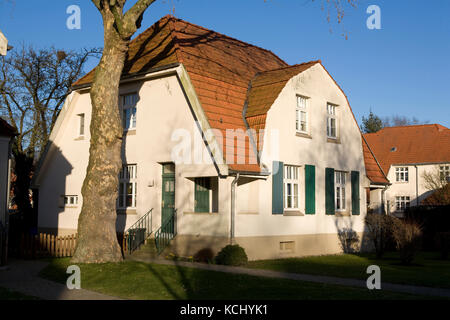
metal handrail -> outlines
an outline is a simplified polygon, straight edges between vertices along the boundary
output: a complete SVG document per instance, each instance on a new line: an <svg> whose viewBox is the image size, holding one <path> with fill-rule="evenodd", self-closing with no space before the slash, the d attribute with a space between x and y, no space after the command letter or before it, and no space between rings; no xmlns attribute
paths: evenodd
<svg viewBox="0 0 450 320"><path fill-rule="evenodd" d="M175 237L177 235L176 224L176 217L177 209L175 209L172 215L166 218L162 223L160 228L156 231L155 236L155 243L158 255L160 255Z"/></svg>
<svg viewBox="0 0 450 320"><path fill-rule="evenodd" d="M141 245L149 238L152 233L152 215L153 209L151 209L141 218L129 228L125 231L124 236L126 237L127 249L130 254L134 251L140 248Z"/></svg>

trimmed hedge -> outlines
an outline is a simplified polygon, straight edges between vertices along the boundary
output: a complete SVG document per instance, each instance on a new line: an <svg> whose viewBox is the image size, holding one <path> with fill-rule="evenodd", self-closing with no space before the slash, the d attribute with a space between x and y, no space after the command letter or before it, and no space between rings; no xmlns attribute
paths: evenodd
<svg viewBox="0 0 450 320"><path fill-rule="evenodd" d="M248 262L248 258L246 254L244 249L238 245L228 245L222 249L217 255L215 259L215 263L222 265L239 266L246 265Z"/></svg>

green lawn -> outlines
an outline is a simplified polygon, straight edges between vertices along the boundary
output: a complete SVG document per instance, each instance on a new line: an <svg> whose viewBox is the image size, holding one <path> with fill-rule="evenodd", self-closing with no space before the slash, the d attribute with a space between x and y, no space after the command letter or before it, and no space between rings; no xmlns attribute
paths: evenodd
<svg viewBox="0 0 450 320"><path fill-rule="evenodd" d="M150 264L132 261L128 261L117 264L81 265L81 288L91 290L114 296L131 299L149 299L156 300L179 299L198 299L205 300L228 299L256 299L260 300L269 299L419 299L424 297L381 291L371 291L366 289L345 287L286 280L263 278L244 275L238 275L181 267ZM40 273L42 277L59 282L65 283L67 277L66 269L69 264L69 259L55 259Z"/></svg>
<svg viewBox="0 0 450 320"><path fill-rule="evenodd" d="M446 288L450 288L450 260L439 260L439 254L435 253L421 253L412 266L405 266L401 265L397 253L388 253L386 257L380 260L375 259L374 255L369 254L353 255L347 254L285 259L256 261L250 262L247 267L295 273L302 273L307 274L333 276L345 278L367 279L366 269L370 265L378 265L381 270L381 281L394 283Z"/></svg>
<svg viewBox="0 0 450 320"><path fill-rule="evenodd" d="M29 296L16 292L10 290L2 287L0 287L0 301L9 300L38 300L38 298L33 297Z"/></svg>

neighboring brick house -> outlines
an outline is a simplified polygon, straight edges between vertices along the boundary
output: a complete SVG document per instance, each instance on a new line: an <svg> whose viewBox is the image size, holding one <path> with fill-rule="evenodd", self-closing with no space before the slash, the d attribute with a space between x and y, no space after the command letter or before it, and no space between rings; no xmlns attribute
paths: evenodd
<svg viewBox="0 0 450 320"><path fill-rule="evenodd" d="M364 218L366 214L366 189L384 187L388 182L362 136L346 97L319 60L291 66L269 51L167 15L131 42L120 88L120 104L124 125L123 170L120 175L119 196L117 206L119 230L127 229L153 208L153 231L160 227L163 220L176 216L176 235L171 249L180 254L194 254L197 250L208 247L216 251L233 240L243 246L251 259L258 259L342 252L338 235L343 229L350 229L361 235L364 231ZM33 182L39 190L39 230L63 234L75 233L82 203L81 188L85 176L89 153L91 106L89 93L94 70L74 84L57 121Z"/></svg>
<svg viewBox="0 0 450 320"><path fill-rule="evenodd" d="M438 172L443 180L450 176L450 129L438 124L430 124L428 125L417 125L397 127L387 127L375 133L365 134L364 136L388 178L391 184L386 193L389 204L388 209L389 212L401 213L406 207L420 205L422 201L432 193L432 190L427 190L423 177L424 172Z"/></svg>

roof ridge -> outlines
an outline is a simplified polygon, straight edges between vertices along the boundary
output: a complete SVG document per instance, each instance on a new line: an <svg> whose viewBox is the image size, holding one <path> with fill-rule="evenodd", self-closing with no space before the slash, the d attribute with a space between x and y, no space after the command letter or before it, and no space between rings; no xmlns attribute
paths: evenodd
<svg viewBox="0 0 450 320"><path fill-rule="evenodd" d="M450 129L442 125L435 123L433 124L419 124L413 125L395 126L391 126L385 127L378 131L378 132L382 130L389 129L407 128L418 127L435 127L439 129L439 127L442 127L448 130L450 130Z"/></svg>
<svg viewBox="0 0 450 320"><path fill-rule="evenodd" d="M264 73L265 73L282 70L292 68L303 66L309 64L315 64L319 63L322 64L321 58L317 60L314 60L306 62L300 63L301 64L290 65L283 67L273 69L259 72L255 75L255 77Z"/></svg>
<svg viewBox="0 0 450 320"><path fill-rule="evenodd" d="M248 45L253 47L267 52L271 54L281 62L287 65L289 65L287 62L280 58L280 57L270 50L261 47L244 41L238 39L224 34L216 31L193 23L173 16L173 15L169 14L159 19L155 24L158 22L164 20L162 19L167 19L176 20L195 27L206 31L210 31L215 33L216 34L234 41L236 41L242 44Z"/></svg>

